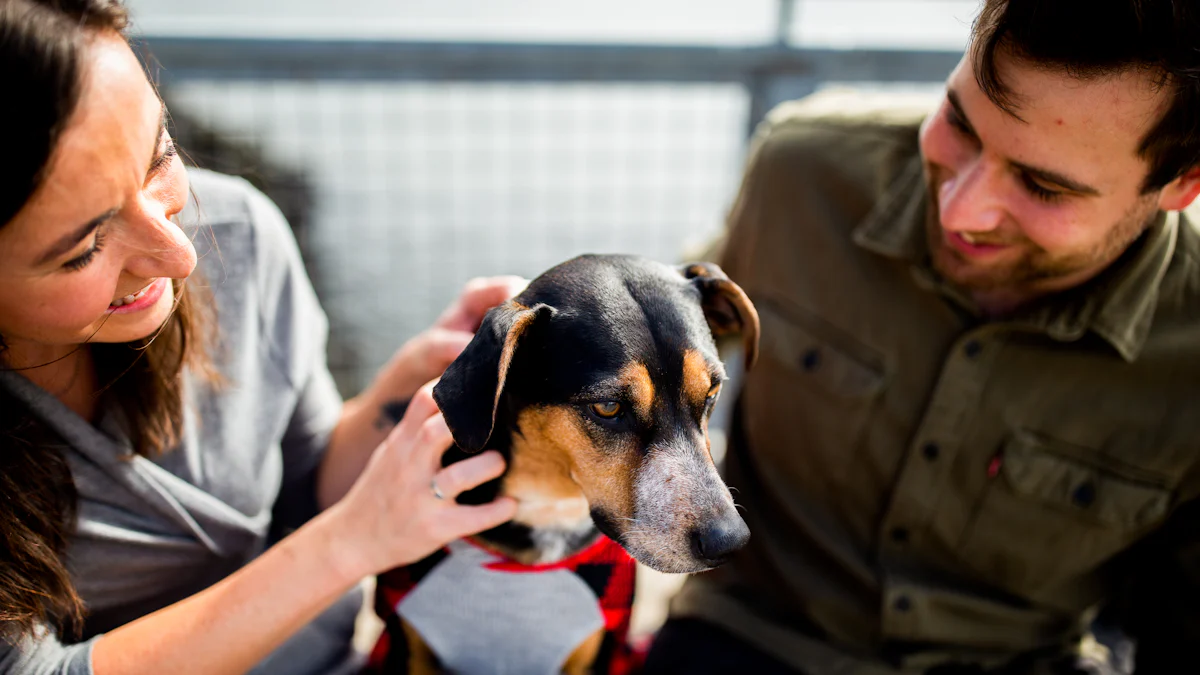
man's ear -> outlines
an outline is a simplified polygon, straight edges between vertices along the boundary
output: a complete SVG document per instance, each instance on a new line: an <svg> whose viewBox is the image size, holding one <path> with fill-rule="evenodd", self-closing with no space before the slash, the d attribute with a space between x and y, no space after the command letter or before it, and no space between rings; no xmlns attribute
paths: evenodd
<svg viewBox="0 0 1200 675"><path fill-rule="evenodd" d="M717 264L701 262L682 265L679 269L681 274L692 282L701 292L701 305L713 335L718 337L731 334L742 334L746 369L750 368L756 360L760 330L759 318L756 310L744 291L725 274Z"/></svg>
<svg viewBox="0 0 1200 675"><path fill-rule="evenodd" d="M552 307L541 303L530 308L511 300L488 311L470 343L447 369L434 388L433 394L457 445L467 452L478 452L487 445L493 432L498 406L512 361L520 340L555 313Z"/></svg>
<svg viewBox="0 0 1200 675"><path fill-rule="evenodd" d="M1200 193L1200 164L1189 169L1182 175L1170 182L1163 188L1159 198L1159 208L1164 211L1182 210L1190 206Z"/></svg>

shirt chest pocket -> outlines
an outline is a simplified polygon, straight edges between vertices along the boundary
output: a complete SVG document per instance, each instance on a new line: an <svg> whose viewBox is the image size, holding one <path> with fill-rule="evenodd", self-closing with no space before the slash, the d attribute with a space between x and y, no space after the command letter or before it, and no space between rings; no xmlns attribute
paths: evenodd
<svg viewBox="0 0 1200 675"><path fill-rule="evenodd" d="M780 458L789 474L806 485L829 487L843 482L855 460L874 405L884 387L882 361L867 348L843 335L819 319L782 311L771 303L760 303L759 310L762 332L759 364L747 375L742 408L751 447L785 447L771 455Z"/></svg>
<svg viewBox="0 0 1200 675"><path fill-rule="evenodd" d="M1104 467L1097 452L1095 463L1077 459L1088 454L1082 449L1026 431L1019 431L1009 438L960 543L959 552L965 563L1008 589L1022 594L1056 586L1060 582L1092 571L1162 522L1169 511L1172 495L1163 482Z"/></svg>

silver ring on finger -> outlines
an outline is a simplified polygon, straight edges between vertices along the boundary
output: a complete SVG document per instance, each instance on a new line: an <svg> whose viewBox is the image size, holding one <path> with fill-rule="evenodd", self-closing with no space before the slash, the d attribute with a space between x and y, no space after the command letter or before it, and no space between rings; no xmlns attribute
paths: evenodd
<svg viewBox="0 0 1200 675"><path fill-rule="evenodd" d="M430 482L430 486L433 496L438 499L443 501L446 497L439 487L437 483L436 478L432 478Z"/></svg>

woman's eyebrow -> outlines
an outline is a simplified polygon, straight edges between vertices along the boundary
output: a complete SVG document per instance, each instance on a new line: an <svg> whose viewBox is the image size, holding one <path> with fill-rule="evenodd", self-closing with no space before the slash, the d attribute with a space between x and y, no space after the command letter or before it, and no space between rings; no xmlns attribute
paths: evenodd
<svg viewBox="0 0 1200 675"><path fill-rule="evenodd" d="M119 209L113 208L94 218L72 232L62 237L51 246L36 262L37 266L43 265L68 252L76 246L106 221L118 213ZM155 135L149 167L153 166L158 157L158 150L161 133ZM158 128L165 129L167 122L167 111L165 103L162 103Z"/></svg>
<svg viewBox="0 0 1200 675"><path fill-rule="evenodd" d="M113 208L98 216L74 231L62 237L38 259L36 265L43 265L70 251L82 241L98 227L118 213L119 209Z"/></svg>

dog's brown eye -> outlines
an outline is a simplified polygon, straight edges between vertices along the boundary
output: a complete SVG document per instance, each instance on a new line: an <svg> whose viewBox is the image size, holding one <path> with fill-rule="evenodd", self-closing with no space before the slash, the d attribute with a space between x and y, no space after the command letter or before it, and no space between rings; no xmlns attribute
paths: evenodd
<svg viewBox="0 0 1200 675"><path fill-rule="evenodd" d="M598 416L606 419L615 417L620 411L621 407L619 403L612 401L605 401L607 402L593 403L591 406L592 411Z"/></svg>
<svg viewBox="0 0 1200 675"><path fill-rule="evenodd" d="M722 385L718 384L712 387L709 392L705 401L704 408L704 414L707 416L713 409L720 392L721 386Z"/></svg>

